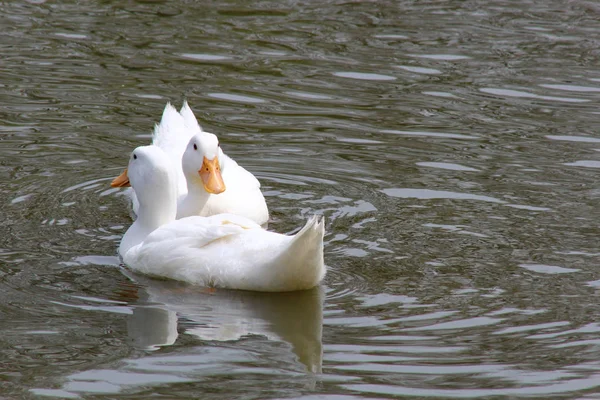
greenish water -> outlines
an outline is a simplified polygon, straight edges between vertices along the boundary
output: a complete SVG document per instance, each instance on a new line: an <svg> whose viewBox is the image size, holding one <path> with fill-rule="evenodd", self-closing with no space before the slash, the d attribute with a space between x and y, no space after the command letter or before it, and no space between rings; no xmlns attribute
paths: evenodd
<svg viewBox="0 0 600 400"><path fill-rule="evenodd" d="M597 398L600 387L600 245L600 143L598 105L600 98L600 7L589 1L459 2L256 2L176 0L172 1L6 2L0 4L0 205L0 398L207 398L222 399L509 398ZM260 179L272 216L268 229L292 233L313 213L327 217L325 255L329 271L323 286L307 292L280 294L215 291L134 275L120 266L115 250L130 222L125 198L109 186L134 147L146 144L167 100L178 106L187 98L205 130L217 133L226 152Z"/></svg>

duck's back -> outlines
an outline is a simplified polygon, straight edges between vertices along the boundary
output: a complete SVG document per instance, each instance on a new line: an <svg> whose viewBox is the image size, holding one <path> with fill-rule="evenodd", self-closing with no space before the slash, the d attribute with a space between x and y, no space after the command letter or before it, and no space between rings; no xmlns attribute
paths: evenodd
<svg viewBox="0 0 600 400"><path fill-rule="evenodd" d="M139 244L131 248L123 257L124 262L134 269L146 274L184 280L187 269L197 261L211 261L210 254L206 254L206 247L213 242L222 240L229 236L239 234L246 230L260 228L257 224L233 215L220 215L211 217L192 216L173 221L153 231Z"/></svg>
<svg viewBox="0 0 600 400"><path fill-rule="evenodd" d="M252 222L234 215L221 215L207 218L199 217L190 217L179 220L162 227L150 234L144 242L128 251L124 257L125 263L134 269L146 274L180 280L199 285L258 291L283 291L307 289L316 285L322 278L325 272L322 250L323 225L314 220L309 221L299 234L295 236L282 235L264 230Z"/></svg>

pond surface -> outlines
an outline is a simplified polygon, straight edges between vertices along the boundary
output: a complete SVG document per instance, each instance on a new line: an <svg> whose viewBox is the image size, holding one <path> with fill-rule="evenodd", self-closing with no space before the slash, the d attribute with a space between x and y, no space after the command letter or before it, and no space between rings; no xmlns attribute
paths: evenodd
<svg viewBox="0 0 600 400"><path fill-rule="evenodd" d="M600 7L591 1L544 1L348 2L136 1L71 2L17 1L0 4L0 205L0 395L4 398L197 398L228 399L521 398L525 397L597 399L600 391L600 55ZM269 230L294 233L312 213L326 216L325 254L328 273L323 285L308 292L268 294L206 289L136 276L121 266L115 250L130 221L125 198L109 185L136 146L145 145L168 100L178 107L187 99L205 130L217 133L226 152L259 178L272 214Z"/></svg>

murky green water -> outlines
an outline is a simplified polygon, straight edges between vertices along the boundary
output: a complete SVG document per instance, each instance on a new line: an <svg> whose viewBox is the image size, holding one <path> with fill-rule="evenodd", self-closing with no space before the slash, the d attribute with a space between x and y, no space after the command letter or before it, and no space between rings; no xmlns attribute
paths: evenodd
<svg viewBox="0 0 600 400"><path fill-rule="evenodd" d="M509 398L597 398L600 391L600 114L600 7L589 1L461 2L192 2L176 1L3 2L0 6L0 205L0 396L4 398L212 398L216 399ZM167 100L178 106L187 98L204 128L219 135L224 150L260 178L272 215L269 229L293 233L313 212L327 216L326 261L330 269L323 287L301 293L265 294L203 289L134 275L120 267L115 248L130 222L124 198L108 186L135 146L146 144Z"/></svg>

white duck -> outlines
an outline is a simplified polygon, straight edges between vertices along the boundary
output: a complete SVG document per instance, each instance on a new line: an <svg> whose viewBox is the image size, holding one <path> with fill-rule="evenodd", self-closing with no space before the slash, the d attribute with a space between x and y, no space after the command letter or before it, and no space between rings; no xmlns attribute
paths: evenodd
<svg viewBox="0 0 600 400"><path fill-rule="evenodd" d="M177 211L177 219L189 216L200 215L206 216L225 213L221 210L231 209L227 205L228 198L223 202L218 203L219 208L213 209L218 205L210 201L217 194L223 193L227 193L229 187L222 178L219 160L219 143L216 135L206 132L199 134L193 135L189 142L181 159L181 165L186 181L188 190L186 195L179 197ZM237 204L236 208L238 212L233 214L248 216L254 212L254 207L250 204Z"/></svg>
<svg viewBox="0 0 600 400"><path fill-rule="evenodd" d="M248 218L261 225L268 223L269 214L265 199L260 189L260 183L255 176L242 167L238 165L236 161L227 156L219 146L218 151L219 165L227 190L220 194L211 194L202 208L194 207L195 214L186 213L178 215L178 218L194 215L208 216L223 213L230 213ZM176 170L177 194L181 200L187 193L186 179L181 168L181 159L191 137L195 135L202 135L209 134L201 129L188 103L185 100L179 113L169 102L165 107L160 123L155 126L152 140L153 144L161 148L171 160ZM139 204L134 192L131 192L133 211L137 216Z"/></svg>
<svg viewBox="0 0 600 400"><path fill-rule="evenodd" d="M317 285L326 273L323 257L324 222L313 216L296 235L289 236L263 230L259 225L246 218L230 214L221 214L209 217L194 216L175 220L177 205L177 177L170 158L156 145L137 147L131 155L128 168L110 184L114 187L132 186L139 199L138 217L124 235L120 245L119 252L125 264L137 271L151 275L170 278L206 286L259 291L288 291L308 289Z"/></svg>

